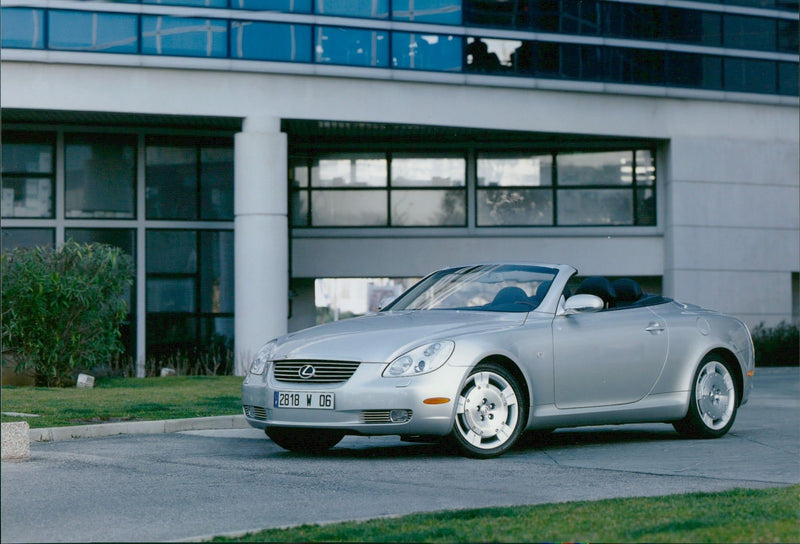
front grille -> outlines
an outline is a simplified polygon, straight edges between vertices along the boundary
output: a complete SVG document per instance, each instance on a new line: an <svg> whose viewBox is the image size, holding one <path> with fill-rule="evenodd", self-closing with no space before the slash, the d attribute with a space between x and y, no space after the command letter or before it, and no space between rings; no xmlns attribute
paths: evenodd
<svg viewBox="0 0 800 544"><path fill-rule="evenodd" d="M269 411L262 407L258 406L243 405L243 409L246 416L254 419L265 420L267 419L267 412Z"/></svg>
<svg viewBox="0 0 800 544"><path fill-rule="evenodd" d="M390 416L391 410L365 410L361 412L360 417L361 422L367 424L378 424L399 423L392 420ZM413 413L411 410L407 410L407 420L400 423L406 423L412 419Z"/></svg>
<svg viewBox="0 0 800 544"><path fill-rule="evenodd" d="M347 381L355 372L359 366L359 362L323 361L278 361L274 363L274 376L276 380L284 382L297 383L339 383ZM301 369L308 366L313 367L313 376L309 378L301 378Z"/></svg>

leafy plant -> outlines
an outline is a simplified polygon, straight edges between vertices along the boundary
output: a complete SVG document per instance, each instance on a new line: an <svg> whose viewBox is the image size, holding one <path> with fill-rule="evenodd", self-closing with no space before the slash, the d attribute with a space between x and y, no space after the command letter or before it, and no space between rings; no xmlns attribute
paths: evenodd
<svg viewBox="0 0 800 544"><path fill-rule="evenodd" d="M2 277L2 326L3 358L14 362L17 372L34 370L37 386L63 386L71 383L73 371L104 364L123 351L119 327L127 313L126 294L133 276L131 259L118 248L102 244L79 244L71 240L59 248L40 247L15 249L0 257Z"/></svg>
<svg viewBox="0 0 800 544"><path fill-rule="evenodd" d="M752 336L755 347L756 365L761 367L770 366L800 366L800 327L783 321L779 325L772 327L766 327L763 322L752 330Z"/></svg>

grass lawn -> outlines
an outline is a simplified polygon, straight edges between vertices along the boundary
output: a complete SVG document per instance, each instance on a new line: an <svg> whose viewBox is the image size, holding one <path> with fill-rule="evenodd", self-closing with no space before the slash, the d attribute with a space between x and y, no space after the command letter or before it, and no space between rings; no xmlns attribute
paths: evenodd
<svg viewBox="0 0 800 544"><path fill-rule="evenodd" d="M679 495L649 498L616 499L530 506L455 511L413 515L396 518L323 525L307 525L295 528L262 531L231 539L218 537L213 542L313 542L317 541L338 542L588 542L695 542L727 543L750 542L800 542L800 485L791 487L761 490L735 490L719 493Z"/></svg>
<svg viewBox="0 0 800 544"><path fill-rule="evenodd" d="M123 421L154 420L241 414L241 384L244 378L234 376L198 377L163 377L136 379L110 378L97 380L94 388L52 388L4 386L1 392L2 422L27 421L32 428L39 428ZM7 416L5 412L35 414L40 417Z"/></svg>

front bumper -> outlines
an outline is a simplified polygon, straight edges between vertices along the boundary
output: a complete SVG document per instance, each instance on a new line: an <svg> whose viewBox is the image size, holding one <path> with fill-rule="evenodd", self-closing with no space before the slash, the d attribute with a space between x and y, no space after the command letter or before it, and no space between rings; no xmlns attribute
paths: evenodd
<svg viewBox="0 0 800 544"><path fill-rule="evenodd" d="M272 365L263 376L248 374L242 385L242 403L245 416L251 426L262 429L269 427L295 427L339 429L351 434L374 435L427 435L442 436L450 433L455 413L457 393L467 370L463 367L453 367L447 364L431 373L409 378L385 378L381 376L386 363L361 363L356 371L346 382L329 384L282 382L275 379ZM334 409L276 408L274 402L275 392L329 392L335 395ZM392 422L390 416L393 410L406 410L411 415L407 421ZM440 404L425 404L425 399L450 399Z"/></svg>

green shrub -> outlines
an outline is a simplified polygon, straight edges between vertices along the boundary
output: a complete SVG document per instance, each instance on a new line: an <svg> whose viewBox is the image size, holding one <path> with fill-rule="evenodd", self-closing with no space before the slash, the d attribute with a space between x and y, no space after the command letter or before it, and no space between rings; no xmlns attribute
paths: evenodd
<svg viewBox="0 0 800 544"><path fill-rule="evenodd" d="M35 373L37 386L62 386L71 384L73 371L104 364L123 351L119 327L127 313L126 290L132 283L132 261L120 249L101 244L79 244L71 240L58 249L42 247L12 250L0 258L2 277L2 328L3 358L15 361L17 372L31 370Z"/></svg>
<svg viewBox="0 0 800 544"><path fill-rule="evenodd" d="M763 322L752 330L752 335L755 348L756 366L800 366L800 327L784 322L774 327L767 328Z"/></svg>

